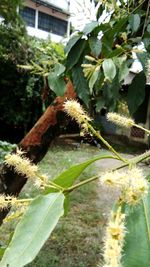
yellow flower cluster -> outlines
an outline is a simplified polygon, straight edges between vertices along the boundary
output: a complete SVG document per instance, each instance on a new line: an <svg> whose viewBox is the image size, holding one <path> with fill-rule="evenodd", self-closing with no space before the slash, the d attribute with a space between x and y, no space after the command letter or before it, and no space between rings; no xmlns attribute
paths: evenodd
<svg viewBox="0 0 150 267"><path fill-rule="evenodd" d="M145 179L141 169L137 168L133 168L133 169L127 171L127 180L124 186L121 198L127 203L130 205L134 205L138 204L142 197L148 193L148 183L146 179Z"/></svg>
<svg viewBox="0 0 150 267"><path fill-rule="evenodd" d="M86 123L87 121L91 121L91 120L88 116L84 110L78 102L74 100L67 100L64 104L64 111L74 119L75 119L77 123L81 126L84 131L86 132L88 131L88 127Z"/></svg>
<svg viewBox="0 0 150 267"><path fill-rule="evenodd" d="M108 172L103 175L102 175L100 180L101 184L105 184L105 185L121 189L121 195L120 199L124 202L128 203L129 205L133 205L137 204L141 200L144 195L148 193L148 183L146 179L145 179L141 169L135 167L130 170L127 170L123 172L113 171L115 172Z"/></svg>
<svg viewBox="0 0 150 267"><path fill-rule="evenodd" d="M30 160L25 157L22 152L18 150L16 154L9 154L5 156L5 165L6 163L9 167L10 166L14 167L15 171L20 174L22 174L26 176L26 178L34 178L38 169L38 167L30 162Z"/></svg>
<svg viewBox="0 0 150 267"><path fill-rule="evenodd" d="M7 196L3 194L0 194L0 210L2 210L8 207L8 204L15 205L17 201L17 199L15 197L11 196Z"/></svg>
<svg viewBox="0 0 150 267"><path fill-rule="evenodd" d="M111 172L107 172L102 175L100 179L101 184L108 185L108 186L121 188L124 184L125 183L124 179L125 177L125 173L123 173L116 171L109 171Z"/></svg>
<svg viewBox="0 0 150 267"><path fill-rule="evenodd" d="M107 120L112 122L119 126L127 128L130 128L135 124L133 119L125 117L126 116L122 116L116 113L111 112L107 114Z"/></svg>
<svg viewBox="0 0 150 267"><path fill-rule="evenodd" d="M45 187L48 183L48 179L47 175L43 174L42 175L38 175L38 176L35 180L34 182L34 186L41 189L45 189Z"/></svg>
<svg viewBox="0 0 150 267"><path fill-rule="evenodd" d="M111 212L111 217L107 227L104 242L104 251L103 255L105 263L106 264L102 267L121 267L122 249L123 251L124 240L126 232L125 221L125 214L122 214L120 208L117 208L119 209L115 212Z"/></svg>

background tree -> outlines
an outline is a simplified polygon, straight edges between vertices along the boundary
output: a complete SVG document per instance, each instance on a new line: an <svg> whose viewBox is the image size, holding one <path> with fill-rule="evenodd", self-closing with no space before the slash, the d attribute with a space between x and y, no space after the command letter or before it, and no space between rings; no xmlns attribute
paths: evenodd
<svg viewBox="0 0 150 267"><path fill-rule="evenodd" d="M31 38L27 35L25 25L18 13L18 8L22 5L22 1L9 1L3 0L0 4L0 15L4 18L0 26L0 62L1 66L0 75L0 85L1 89L0 96L1 100L0 105L0 111L2 115L0 119L0 122L3 126L3 130L1 131L0 138L11 142L19 142L42 114L48 105L55 99L55 93L48 93L46 79L43 79L43 73L37 74L22 69L18 66L21 65L32 64L34 61L34 68L38 61L38 72L42 70L49 72L59 60L62 60L64 56L63 45L52 43L51 40L44 41Z"/></svg>
<svg viewBox="0 0 150 267"><path fill-rule="evenodd" d="M73 82L76 91L79 97L85 104L88 108L92 106L96 112L100 112L103 107L107 108L107 110L117 110L119 100L124 97L129 109L131 115L134 115L137 109L142 103L145 97L146 76L149 68L150 48L150 15L149 11L150 5L150 1L120 1L119 4L115 1L104 1L99 4L100 5L97 11L97 20L93 21L86 25L82 31L77 31L72 36L66 46L65 51L67 56L65 65L67 74ZM133 55L135 55L142 64L143 69L140 73L136 73L131 85L129 86L127 94L123 94L124 86L124 80L127 76L134 61Z"/></svg>
<svg viewBox="0 0 150 267"><path fill-rule="evenodd" d="M9 130L9 140L19 142L19 147L23 149L26 153L27 157L36 163L40 161L46 153L50 143L63 127L67 121L64 120L63 107L64 98L76 97L71 84L66 85L63 77L61 77L62 68L61 64L56 64L58 60L63 58L63 52L62 45L52 44L49 39L47 42L34 40L31 43L31 40L26 34L24 26L17 12L17 7L20 2L16 1L12 2L13 7L11 10L12 14L10 14L8 18L6 10L9 10L9 1L3 1L1 10L4 21L0 26L1 41L0 50L0 62L2 67L0 73L0 78L1 91L0 95L1 99L0 107L1 115L1 124L6 125L12 126ZM26 182L25 176L21 174L17 175L14 169L7 167L4 162L0 167L0 193L8 194L17 196ZM61 96L66 92L65 96L56 98L56 93L51 90L51 94L48 95L47 89L48 85L43 78L47 76L47 72L54 70L55 68L60 69L60 80L63 85L63 93L59 88ZM8 209L4 210L0 212L0 224L8 212ZM34 124L43 112L44 107L45 112L34 127ZM24 135L33 125L33 127L29 133L21 140ZM31 64L23 70L20 65ZM15 140L11 130L17 128L15 132ZM19 128L23 128L24 132L19 133ZM6 138L6 132L3 132L3 138ZM16 19L14 22L13 19L16 15ZM32 72L27 72L29 68ZM51 107L47 105L52 104Z"/></svg>
<svg viewBox="0 0 150 267"><path fill-rule="evenodd" d="M1 0L0 5L0 16L4 19L3 23L8 26L11 27L11 26L15 27L22 24L23 27L22 21L18 13L18 8L22 6L22 0L11 0L13 1L5 0ZM25 27L24 28L25 30Z"/></svg>

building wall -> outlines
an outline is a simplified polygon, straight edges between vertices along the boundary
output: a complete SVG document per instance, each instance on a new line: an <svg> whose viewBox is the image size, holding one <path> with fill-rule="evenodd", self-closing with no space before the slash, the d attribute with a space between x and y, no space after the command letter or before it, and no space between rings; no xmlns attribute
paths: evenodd
<svg viewBox="0 0 150 267"><path fill-rule="evenodd" d="M67 14L64 14L49 8L41 5L39 5L35 3L30 0L26 0L25 2L24 0L24 5L35 9L37 10L53 16L64 20L68 21L68 17ZM63 0L59 1L60 2Z"/></svg>
<svg viewBox="0 0 150 267"><path fill-rule="evenodd" d="M35 3L30 0L25 0L24 3L25 6L32 8L35 10L36 10L35 27L27 26L28 35L33 36L43 39L51 38L52 41L56 42L60 42L63 38L64 37L50 32L49 32L39 29L38 28L38 12L42 12L49 15L67 22L68 24L68 28L66 34L67 38L69 34L69 24L68 19L69 21L69 16L66 14L60 12L52 8L46 7ZM56 1L50 0L52 1L46 1L53 4L52 2L55 2L55 7L56 5L56 4L61 8L62 2L65 2L66 4L66 1ZM58 2L61 3L61 5L59 4L58 3ZM67 7L67 5L66 5L63 7Z"/></svg>
<svg viewBox="0 0 150 267"><path fill-rule="evenodd" d="M59 7L60 8L64 9L65 10L69 10L69 2L71 1L63 0L45 0L45 2L52 4Z"/></svg>

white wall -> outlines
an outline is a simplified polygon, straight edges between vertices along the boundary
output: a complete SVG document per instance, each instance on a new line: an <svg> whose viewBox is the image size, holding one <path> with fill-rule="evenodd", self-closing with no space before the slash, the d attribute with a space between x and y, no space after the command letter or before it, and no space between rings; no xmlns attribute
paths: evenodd
<svg viewBox="0 0 150 267"><path fill-rule="evenodd" d="M31 27L28 26L27 29L27 31L30 36L34 36L41 39L45 39L46 40L49 36L51 40L55 42L60 42L63 38L62 36L58 36L58 35L46 32L39 29L38 29Z"/></svg>

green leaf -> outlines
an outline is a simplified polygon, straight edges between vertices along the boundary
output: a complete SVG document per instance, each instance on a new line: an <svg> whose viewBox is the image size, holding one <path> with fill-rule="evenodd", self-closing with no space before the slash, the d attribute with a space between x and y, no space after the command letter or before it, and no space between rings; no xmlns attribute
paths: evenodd
<svg viewBox="0 0 150 267"><path fill-rule="evenodd" d="M129 69L127 65L127 61L123 61L119 68L119 75L118 76L119 82L123 81L127 76L129 73Z"/></svg>
<svg viewBox="0 0 150 267"><path fill-rule="evenodd" d="M105 77L105 78L111 82L114 78L116 75L116 67L112 59L105 59L102 64L103 69Z"/></svg>
<svg viewBox="0 0 150 267"><path fill-rule="evenodd" d="M48 78L48 83L51 90L58 96L63 96L66 90L66 84L64 80L64 78L62 74L63 74L65 70L65 66L59 63L58 63L55 65L54 72L49 73Z"/></svg>
<svg viewBox="0 0 150 267"><path fill-rule="evenodd" d="M100 67L101 66L97 66L92 75L90 78L89 83L90 92L92 95L92 91L93 87L97 80L99 75Z"/></svg>
<svg viewBox="0 0 150 267"><path fill-rule="evenodd" d="M101 40L97 39L97 37L90 37L89 40L89 44L91 51L92 55L96 57L98 57L99 56L101 52L102 46Z"/></svg>
<svg viewBox="0 0 150 267"><path fill-rule="evenodd" d="M65 53L68 54L72 48L76 43L82 36L82 34L80 33L76 33L78 34L73 35L68 42L65 48Z"/></svg>
<svg viewBox="0 0 150 267"><path fill-rule="evenodd" d="M67 69L71 70L70 69L79 61L81 55L84 50L86 44L86 40L80 39L82 40L78 40L74 46L72 48L68 54L66 62Z"/></svg>
<svg viewBox="0 0 150 267"><path fill-rule="evenodd" d="M110 83L105 83L103 87L103 96L105 100L105 106L109 109L107 110L112 111L116 110L117 104L118 103L119 95L120 84L118 80L118 76L117 74L111 83L109 82Z"/></svg>
<svg viewBox="0 0 150 267"><path fill-rule="evenodd" d="M55 66L55 71L53 72L55 72L57 76L59 76L64 73L65 69L65 66L59 63L58 62Z"/></svg>
<svg viewBox="0 0 150 267"><path fill-rule="evenodd" d="M143 70L145 73L146 75L147 73L148 60L150 59L150 54L146 52L143 51L142 53L140 52L141 53L136 53L136 55L141 64L142 64ZM149 41L150 43L150 39L149 37Z"/></svg>
<svg viewBox="0 0 150 267"><path fill-rule="evenodd" d="M129 109L129 110L132 116L135 112L136 112L137 108L141 105L144 100L145 96L145 89L146 81L146 77L143 71L139 73L138 73L134 78L131 85L130 85L128 89L127 100L128 105Z"/></svg>
<svg viewBox="0 0 150 267"><path fill-rule="evenodd" d="M138 14L131 14L129 18L129 22L132 32L133 33L137 31L140 25L140 20L141 22L140 15Z"/></svg>
<svg viewBox="0 0 150 267"><path fill-rule="evenodd" d="M100 97L100 98L96 100L96 112L100 112L101 110L105 105L105 101L103 97Z"/></svg>
<svg viewBox="0 0 150 267"><path fill-rule="evenodd" d="M124 256L122 262L123 260L123 267L149 267L150 265L150 192L141 202L139 205L131 208L126 209L127 217L127 225L126 223L127 231L125 241L125 245L123 253Z"/></svg>
<svg viewBox="0 0 150 267"><path fill-rule="evenodd" d="M79 176L89 165L98 160L108 158L112 158L114 157L110 154L102 153L101 155L91 159L79 164L73 166L63 172L57 177L53 180L53 182L59 185L64 188L68 188L68 187L72 186L75 181Z"/></svg>
<svg viewBox="0 0 150 267"><path fill-rule="evenodd" d="M143 40L144 45L147 51L149 51L150 49L149 50L150 46L150 32L145 32Z"/></svg>
<svg viewBox="0 0 150 267"><path fill-rule="evenodd" d="M1 259L3 255L6 249L7 248L0 247L0 257Z"/></svg>
<svg viewBox="0 0 150 267"><path fill-rule="evenodd" d="M70 206L70 195L68 194L65 195L64 206L64 216L67 216Z"/></svg>
<svg viewBox="0 0 150 267"><path fill-rule="evenodd" d="M92 21L94 22L91 22L87 24L86 25L83 30L83 32L86 36L87 35L93 31L99 24L97 21Z"/></svg>
<svg viewBox="0 0 150 267"><path fill-rule="evenodd" d="M87 81L84 76L82 67L78 65L76 66L72 69L72 73L73 83L78 96L86 105L87 106L88 106L90 98L89 97L89 87Z"/></svg>
<svg viewBox="0 0 150 267"><path fill-rule="evenodd" d="M66 84L63 77L59 77L59 75L57 76L55 72L53 72L49 74L48 79L48 83L51 90L58 96L63 96L66 89Z"/></svg>
<svg viewBox="0 0 150 267"><path fill-rule="evenodd" d="M43 196L39 196L34 200L32 202L27 211L17 226L15 230L14 235L11 242L5 252L0 265L2 267L10 266L11 267L22 267L24 266L33 260L45 242L48 238L58 222L59 218L63 215L64 211L63 207L64 201L64 194L60 193L53 193Z"/></svg>
<svg viewBox="0 0 150 267"><path fill-rule="evenodd" d="M147 32L150 32L150 24L148 24L147 28Z"/></svg>
<svg viewBox="0 0 150 267"><path fill-rule="evenodd" d="M129 69L127 65L127 57L125 56L121 56L123 57L116 57L113 59L115 63L115 64L118 68L119 69L118 78L119 82L123 81L128 74L129 73Z"/></svg>
<svg viewBox="0 0 150 267"><path fill-rule="evenodd" d="M147 182L150 182L150 174L148 174L145 179L149 181Z"/></svg>

